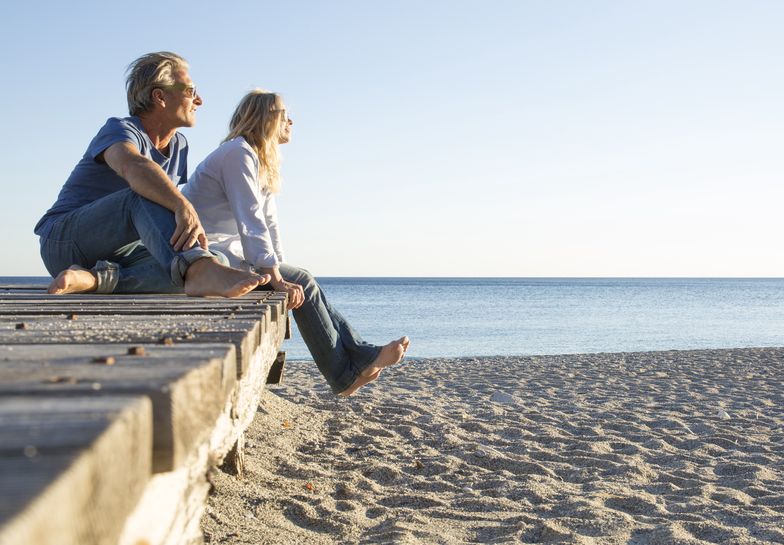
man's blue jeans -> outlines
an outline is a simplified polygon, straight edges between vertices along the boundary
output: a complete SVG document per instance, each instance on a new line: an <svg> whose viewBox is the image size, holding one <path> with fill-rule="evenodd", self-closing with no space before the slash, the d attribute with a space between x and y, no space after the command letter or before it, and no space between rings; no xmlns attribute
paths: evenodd
<svg viewBox="0 0 784 545"><path fill-rule="evenodd" d="M190 250L176 252L169 242L176 226L174 215L171 211L141 196L128 188L111 194L56 218L48 235L40 238L41 256L48 271L53 277L73 264L95 271L98 278L98 293L162 293L183 292L185 270L195 261L204 257L217 256L195 244Z"/></svg>
<svg viewBox="0 0 784 545"><path fill-rule="evenodd" d="M343 316L330 305L320 287L314 278L308 271L282 263L279 268L282 277L287 281L302 286L304 293L304 302L301 307L292 311L293 315L303 339L320 371L327 381L334 393L339 393L351 386L363 370L367 368L379 355L381 347L364 342L359 334L352 329Z"/></svg>

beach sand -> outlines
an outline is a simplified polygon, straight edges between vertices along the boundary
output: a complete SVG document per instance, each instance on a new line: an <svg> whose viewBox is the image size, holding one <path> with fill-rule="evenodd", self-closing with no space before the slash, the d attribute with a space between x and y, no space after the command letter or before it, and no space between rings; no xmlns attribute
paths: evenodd
<svg viewBox="0 0 784 545"><path fill-rule="evenodd" d="M411 360L385 371L379 380L345 401L332 395L312 362L287 362L284 385L268 390L246 440L247 475L243 481L220 471L213 475L214 488L203 523L206 543L236 544L418 543L738 544L784 543L784 349L738 349L554 356Z"/></svg>

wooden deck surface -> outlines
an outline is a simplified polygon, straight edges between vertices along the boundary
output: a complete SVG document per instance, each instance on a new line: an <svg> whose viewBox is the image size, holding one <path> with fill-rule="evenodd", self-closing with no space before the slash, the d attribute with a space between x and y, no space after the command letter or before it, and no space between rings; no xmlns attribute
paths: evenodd
<svg viewBox="0 0 784 545"><path fill-rule="evenodd" d="M44 544L199 543L198 524L207 494L206 471L230 454L241 461L242 432L250 424L271 366L278 361L274 374L279 374L283 357L278 354L286 329L285 294L257 290L239 299L191 298L180 295L47 295L42 286L0 285L0 545L28 543Z"/></svg>

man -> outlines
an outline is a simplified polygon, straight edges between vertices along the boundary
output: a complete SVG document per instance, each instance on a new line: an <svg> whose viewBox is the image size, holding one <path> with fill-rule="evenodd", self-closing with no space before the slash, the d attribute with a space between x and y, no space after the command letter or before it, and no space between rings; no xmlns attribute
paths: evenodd
<svg viewBox="0 0 784 545"><path fill-rule="evenodd" d="M268 277L224 266L216 260L224 257L209 251L205 234L195 210L176 187L178 181L187 179L187 140L176 128L194 126L196 109L203 103L188 73L188 63L181 57L168 51L143 55L128 67L127 94L130 117L109 119L99 131L61 190L56 202L36 225L35 232L40 238L42 259L53 278L48 293L183 292L192 296L239 296L268 281Z"/></svg>

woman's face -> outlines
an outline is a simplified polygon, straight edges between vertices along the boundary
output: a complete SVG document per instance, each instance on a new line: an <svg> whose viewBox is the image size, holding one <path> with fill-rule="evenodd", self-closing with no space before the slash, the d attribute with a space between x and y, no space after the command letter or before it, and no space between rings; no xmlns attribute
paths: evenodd
<svg viewBox="0 0 784 545"><path fill-rule="evenodd" d="M280 127L279 138L279 143L284 144L290 142L291 136L293 121L289 115L288 111L284 106L281 113L282 119Z"/></svg>

